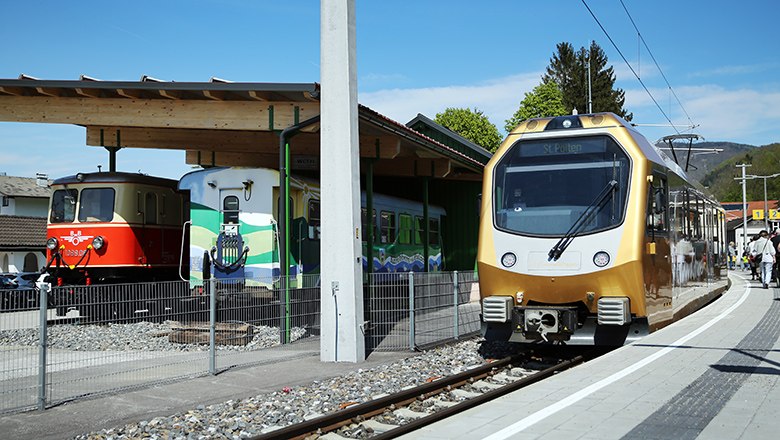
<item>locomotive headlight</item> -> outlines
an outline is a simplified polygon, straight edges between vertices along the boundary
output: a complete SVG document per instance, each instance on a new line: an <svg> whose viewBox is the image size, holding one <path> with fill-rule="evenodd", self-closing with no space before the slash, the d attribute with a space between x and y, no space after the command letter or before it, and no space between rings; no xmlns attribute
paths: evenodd
<svg viewBox="0 0 780 440"><path fill-rule="evenodd" d="M608 253L604 251L599 251L594 255L593 260L594 264L598 267L605 267L610 261L610 257Z"/></svg>
<svg viewBox="0 0 780 440"><path fill-rule="evenodd" d="M502 256L501 261L502 265L508 268L508 267L512 267L516 262L516 255L510 252L509 252L507 253L506 253Z"/></svg>
<svg viewBox="0 0 780 440"><path fill-rule="evenodd" d="M46 242L46 246L49 250L53 251L57 249L58 245L58 240L54 237L50 237Z"/></svg>
<svg viewBox="0 0 780 440"><path fill-rule="evenodd" d="M99 250L105 246L106 242L105 238L101 236L96 236L92 241L92 245L95 250Z"/></svg>

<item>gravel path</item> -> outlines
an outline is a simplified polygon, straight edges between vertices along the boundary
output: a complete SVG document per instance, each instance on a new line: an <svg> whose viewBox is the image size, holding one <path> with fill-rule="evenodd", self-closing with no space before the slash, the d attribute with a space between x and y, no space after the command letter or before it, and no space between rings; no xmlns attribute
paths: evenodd
<svg viewBox="0 0 780 440"><path fill-rule="evenodd" d="M85 325L58 325L49 327L48 342L50 348L77 351L132 351L136 350L151 351L208 351L208 345L200 344L186 344L169 342L168 336L171 331L172 321L161 323L142 322L127 324ZM279 344L280 337L278 328L262 326L255 326L253 339L247 345L217 345L217 350L250 351L271 347ZM37 346L39 334L38 329L28 328L26 329L6 330L0 331L0 346ZM291 340L295 341L307 335L305 328L291 328Z"/></svg>
<svg viewBox="0 0 780 440"><path fill-rule="evenodd" d="M420 385L427 379L459 373L469 368L483 364L487 357L499 357L501 353L487 353L477 340L468 340L452 345L439 347L394 363L365 370L361 369L342 376L323 381L316 381L306 386L289 388L241 400L232 400L219 404L207 406L202 405L186 412L77 436L77 439L197 439L242 439L268 431L274 427L283 426L337 410L349 404L363 402L381 394L397 392L405 387Z"/></svg>

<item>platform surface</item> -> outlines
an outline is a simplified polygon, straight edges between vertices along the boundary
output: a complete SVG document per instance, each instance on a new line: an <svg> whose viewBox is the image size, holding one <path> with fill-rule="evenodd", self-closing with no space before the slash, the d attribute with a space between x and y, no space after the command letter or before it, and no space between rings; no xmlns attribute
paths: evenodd
<svg viewBox="0 0 780 440"><path fill-rule="evenodd" d="M742 272L731 273L732 286L720 299L692 315L650 335L638 342L613 351L602 357L403 437L407 439L567 439L780 439L780 289L762 289L758 283L745 278Z"/></svg>

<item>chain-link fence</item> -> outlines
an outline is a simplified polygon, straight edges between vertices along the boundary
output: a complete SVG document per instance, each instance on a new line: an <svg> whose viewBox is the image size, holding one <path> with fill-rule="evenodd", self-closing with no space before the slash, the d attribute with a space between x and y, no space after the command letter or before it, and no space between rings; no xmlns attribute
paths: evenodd
<svg viewBox="0 0 780 440"><path fill-rule="evenodd" d="M50 287L41 289L0 291L0 413L47 407L82 397L111 393L168 381L217 373L233 367L274 362L319 354L320 316L320 279L316 274L289 278L262 279L210 280L204 285L192 285L190 281ZM372 350L412 350L422 346L460 338L476 332L479 327L479 303L468 303L476 285L473 272L455 273L374 274L364 288L367 349Z"/></svg>

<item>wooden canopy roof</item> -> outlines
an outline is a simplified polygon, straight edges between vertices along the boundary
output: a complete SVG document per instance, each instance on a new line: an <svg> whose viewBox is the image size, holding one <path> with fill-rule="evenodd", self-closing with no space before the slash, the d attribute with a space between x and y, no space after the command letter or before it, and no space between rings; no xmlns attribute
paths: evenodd
<svg viewBox="0 0 780 440"><path fill-rule="evenodd" d="M204 83L159 81L146 76L136 82L101 81L82 76L79 80L54 81L33 79L23 75L18 79L0 79L0 121L73 124L86 127L86 144L90 146L186 150L187 164L210 166L247 166L278 168L279 131L316 116L320 111L320 86L316 83L237 83L216 79ZM375 159L374 173L378 175L403 176L423 176L464 180L481 180L483 162L363 106L359 106L360 158ZM319 124L312 124L290 140L293 173L298 167L318 167L320 151Z"/></svg>

